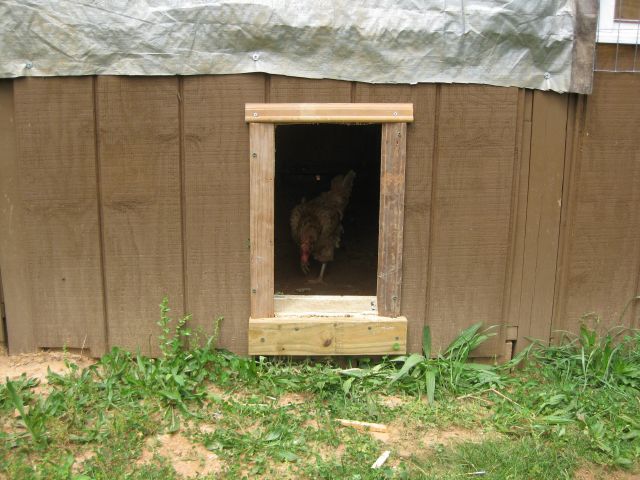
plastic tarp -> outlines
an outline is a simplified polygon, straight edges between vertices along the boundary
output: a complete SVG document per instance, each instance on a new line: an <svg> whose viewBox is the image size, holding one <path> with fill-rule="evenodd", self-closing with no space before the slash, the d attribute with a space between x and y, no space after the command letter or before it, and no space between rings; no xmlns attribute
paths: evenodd
<svg viewBox="0 0 640 480"><path fill-rule="evenodd" d="M473 83L590 93L596 16L595 0L266 0L186 1L152 0L0 0L0 77L104 75L182 75L262 72L308 78L326 78L375 83L415 84L420 82Z"/></svg>

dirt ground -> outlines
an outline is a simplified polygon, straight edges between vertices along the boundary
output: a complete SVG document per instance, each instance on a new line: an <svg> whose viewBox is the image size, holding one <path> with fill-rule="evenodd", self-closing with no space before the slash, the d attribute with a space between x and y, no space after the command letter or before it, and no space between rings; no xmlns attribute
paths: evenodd
<svg viewBox="0 0 640 480"><path fill-rule="evenodd" d="M94 364L96 360L82 355L67 352L57 351L46 351L30 354L24 354L8 356L5 346L0 346L0 379L8 378L12 380L17 378L24 374L28 377L33 377L40 380L40 384L35 391L39 393L46 389L48 369L55 373L65 373L68 369L64 360L77 364L81 369Z"/></svg>

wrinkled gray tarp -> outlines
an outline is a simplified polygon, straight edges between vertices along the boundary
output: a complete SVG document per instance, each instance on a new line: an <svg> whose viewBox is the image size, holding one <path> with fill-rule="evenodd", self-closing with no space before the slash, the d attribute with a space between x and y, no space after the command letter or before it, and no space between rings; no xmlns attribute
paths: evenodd
<svg viewBox="0 0 640 480"><path fill-rule="evenodd" d="M580 25L579 4L595 0L294 0L184 0L85 0L0 0L0 77L89 75L96 74L130 75L219 74L258 72L313 78L327 78L378 83L458 82L524 87L548 90L589 92L591 88L591 65L581 67L576 60L580 40L586 64L595 39L595 13L590 6Z"/></svg>

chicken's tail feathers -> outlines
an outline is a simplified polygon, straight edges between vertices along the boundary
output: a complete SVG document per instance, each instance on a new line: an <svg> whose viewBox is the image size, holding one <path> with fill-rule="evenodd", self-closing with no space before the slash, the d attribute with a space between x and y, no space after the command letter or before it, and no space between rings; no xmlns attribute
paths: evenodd
<svg viewBox="0 0 640 480"><path fill-rule="evenodd" d="M333 178L331 184L331 190L336 193L339 193L343 195L348 199L350 195L355 177L356 175L355 171L351 170L346 174L344 175L339 175Z"/></svg>
<svg viewBox="0 0 640 480"><path fill-rule="evenodd" d="M350 170L344 177L343 182L342 180L343 186L343 187L349 191L351 191L356 174L354 170Z"/></svg>

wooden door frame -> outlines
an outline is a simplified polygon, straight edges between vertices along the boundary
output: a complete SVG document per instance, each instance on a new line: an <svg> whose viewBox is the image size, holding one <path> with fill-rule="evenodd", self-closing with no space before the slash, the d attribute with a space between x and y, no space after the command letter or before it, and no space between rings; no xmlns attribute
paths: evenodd
<svg viewBox="0 0 640 480"><path fill-rule="evenodd" d="M245 104L245 120L250 126L250 239L251 313L249 323L249 355L355 355L401 354L406 352L406 318L400 316L401 294L407 122L413 122L413 105L384 103L326 103L266 104ZM277 316L274 307L274 228L275 128L277 124L302 124L306 123L359 124L381 124L381 163L377 290L377 312L373 314L315 315L295 315Z"/></svg>

